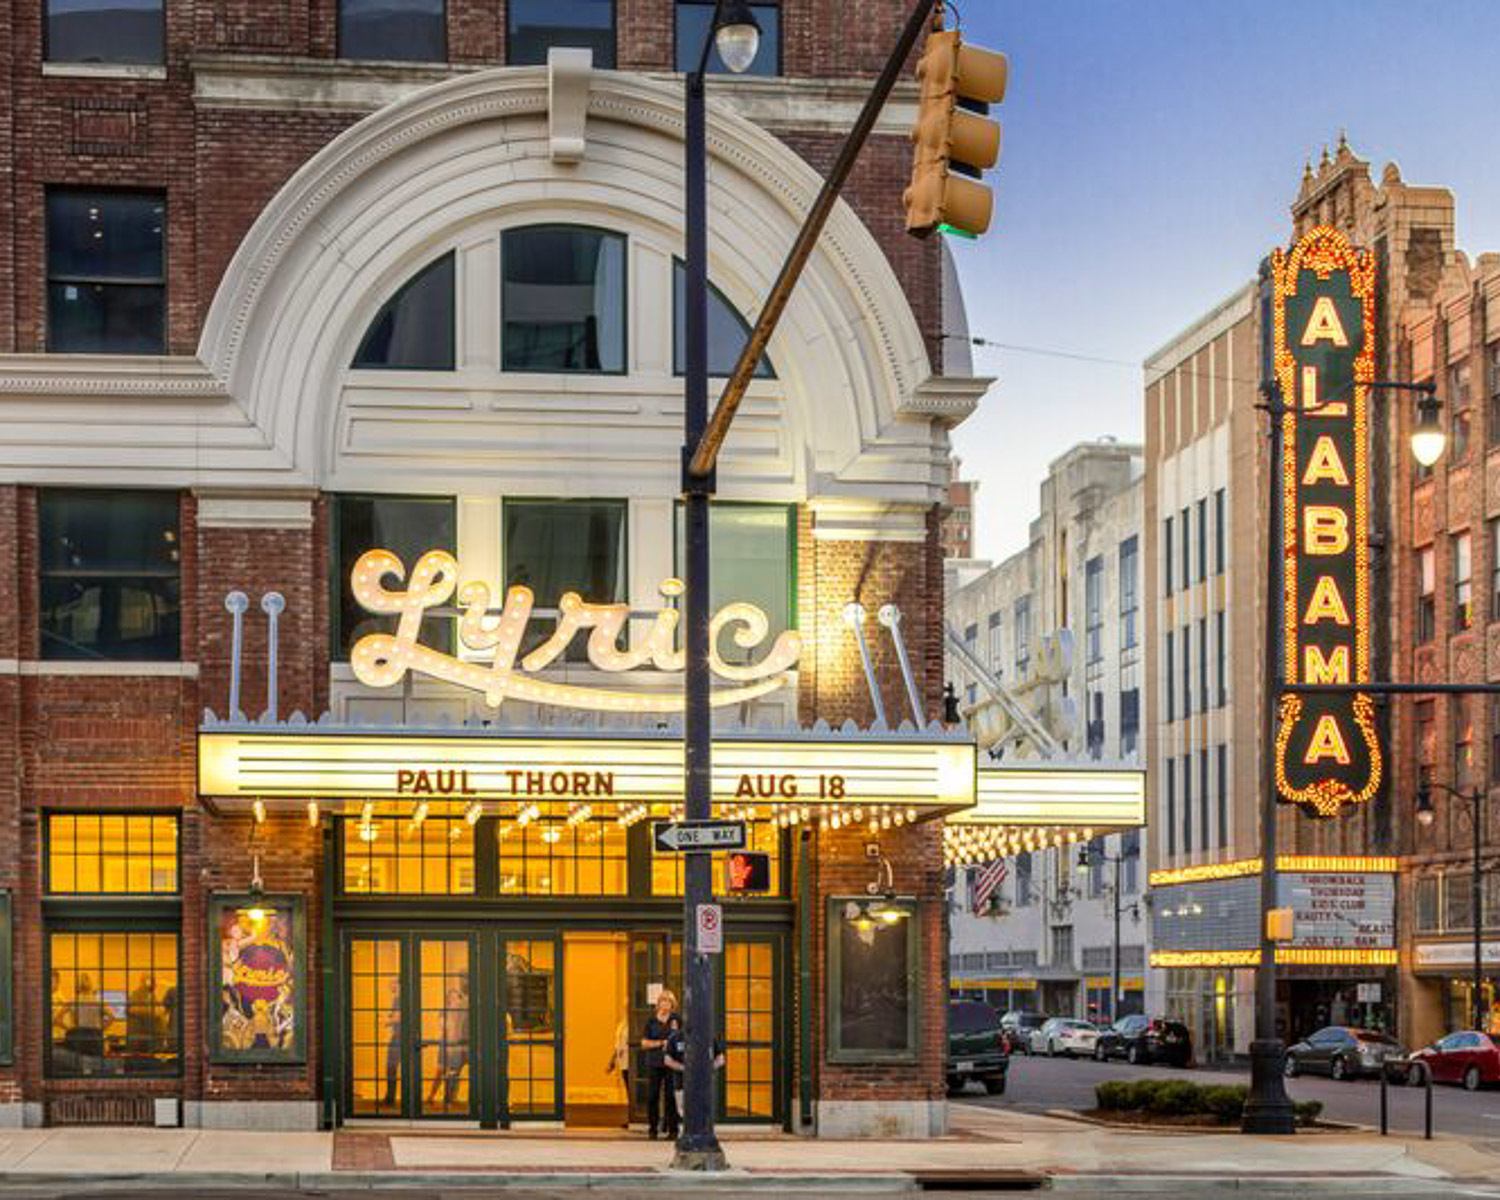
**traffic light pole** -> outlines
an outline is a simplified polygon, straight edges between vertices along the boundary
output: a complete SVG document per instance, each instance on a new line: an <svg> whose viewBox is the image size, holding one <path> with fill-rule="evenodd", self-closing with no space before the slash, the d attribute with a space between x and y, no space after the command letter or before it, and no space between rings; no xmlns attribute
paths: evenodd
<svg viewBox="0 0 1500 1200"><path fill-rule="evenodd" d="M688 464L688 477L704 478L712 473L727 433L790 297L862 149L911 54L928 23L938 0L918 0L895 46L829 172L784 263Z"/></svg>

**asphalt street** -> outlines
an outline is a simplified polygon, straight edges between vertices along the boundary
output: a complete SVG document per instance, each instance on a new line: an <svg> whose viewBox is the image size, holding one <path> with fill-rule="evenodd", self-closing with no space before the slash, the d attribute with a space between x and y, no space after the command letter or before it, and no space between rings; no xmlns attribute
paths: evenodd
<svg viewBox="0 0 1500 1200"><path fill-rule="evenodd" d="M1095 1085L1106 1080L1148 1077L1185 1078L1204 1084L1247 1084L1248 1073L1193 1068L1185 1071L1166 1067L1133 1067L1118 1060L1100 1064L1092 1060L1019 1056L1012 1056L1006 1095L988 1098L972 1085L965 1102L1043 1112L1053 1109L1085 1109L1093 1107ZM1495 1140L1500 1145L1500 1089L1469 1093L1458 1087L1443 1084L1434 1089L1434 1131ZM1303 1076L1286 1082L1293 1099L1323 1101L1323 1116L1330 1120L1375 1126L1379 1118L1379 1085L1374 1079L1342 1082ZM1392 1132L1420 1132L1423 1119L1423 1096L1420 1088L1391 1087L1389 1091Z"/></svg>

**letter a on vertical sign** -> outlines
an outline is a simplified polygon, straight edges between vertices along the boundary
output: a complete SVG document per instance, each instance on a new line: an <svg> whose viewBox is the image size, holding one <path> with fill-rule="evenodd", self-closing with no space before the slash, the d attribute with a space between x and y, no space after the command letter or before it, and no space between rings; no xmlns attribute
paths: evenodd
<svg viewBox="0 0 1500 1200"><path fill-rule="evenodd" d="M1361 683L1370 680L1370 609L1368 547L1368 406L1375 359L1375 263L1369 250L1355 250L1341 231L1322 225L1310 231L1288 252L1277 249L1272 255L1274 367L1288 411L1282 419L1287 453L1280 487L1285 529L1285 678L1290 682L1325 684ZM1372 799L1381 784L1383 762L1369 694L1350 694L1287 694L1281 697L1276 747L1276 778L1279 796L1323 818Z"/></svg>

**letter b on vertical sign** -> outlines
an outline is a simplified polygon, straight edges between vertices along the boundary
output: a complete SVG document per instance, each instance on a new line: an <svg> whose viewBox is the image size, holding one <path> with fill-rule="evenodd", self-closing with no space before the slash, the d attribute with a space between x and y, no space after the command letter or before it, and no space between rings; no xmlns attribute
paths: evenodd
<svg viewBox="0 0 1500 1200"><path fill-rule="evenodd" d="M1290 251L1272 253L1274 370L1289 412L1282 418L1286 451L1283 478L1276 484L1285 519L1284 674L1288 682L1336 685L1370 680L1370 595L1368 549L1369 463L1369 389L1375 362L1374 296L1375 267L1372 253L1354 249L1341 231L1323 225L1308 232ZM1285 694L1280 703L1275 765L1278 794L1317 816L1332 817L1373 797L1381 784L1382 758L1370 695L1354 692L1337 694Z"/></svg>

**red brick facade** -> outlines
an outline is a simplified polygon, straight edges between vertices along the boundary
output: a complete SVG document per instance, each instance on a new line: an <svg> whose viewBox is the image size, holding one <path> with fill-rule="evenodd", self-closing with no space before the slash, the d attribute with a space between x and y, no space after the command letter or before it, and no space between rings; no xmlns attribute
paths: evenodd
<svg viewBox="0 0 1500 1200"><path fill-rule="evenodd" d="M200 524L198 494L184 493L181 512L182 638L180 661L152 671L82 671L42 662L38 628L37 477L0 490L0 770L0 888L9 888L14 906L14 1065L0 1067L0 1102L23 1102L34 1120L59 1098L77 1094L169 1096L191 1101L324 1101L323 1069L322 926L330 883L323 875L324 834L294 816L275 816L257 833L248 818L213 815L196 794L195 736L204 709L227 710L232 625L223 598L232 587L247 592L242 709L258 715L265 698L265 623L255 605L273 588L287 597L281 628L279 711L318 715L329 706L329 505L314 493L310 529ZM47 345L45 193L50 185L148 189L166 195L167 351L190 357L229 262L258 215L302 164L362 115L333 105L213 107L195 101L195 75L208 64L255 55L268 71L359 70L336 62L336 4L331 0L167 0L165 77L96 77L80 71L44 71L41 5L15 2L0 12L0 158L11 165L11 185L0 196L1 353L41 353ZM42 828L48 808L157 810L181 813L181 1078L144 1080L52 1079L44 1068L52 1017L47 1003ZM884 602L898 603L926 721L942 712L942 570L936 506L910 541L870 542L820 539L806 507L799 516L799 606L806 642L799 702L802 719L869 724L874 710L841 610L854 598L870 613L871 646L892 724L910 715L895 654L873 615ZM267 891L306 896L310 1035L305 1066L211 1066L206 1053L206 934L210 894L245 890L256 851ZM835 1067L817 1058L815 1094L822 1099L941 1102L946 991L941 838L935 824L881 833L899 893L920 897L923 997L921 1066ZM845 194L888 257L908 297L934 364L941 362L939 247L905 236L900 202L911 154L905 138L881 135L868 145ZM859 0L857 16L827 0L783 0L782 63L787 77L868 77L879 68L907 10L899 0ZM672 5L665 0L618 0L619 67L628 70L670 71L673 52ZM504 64L505 0L448 0L449 62L471 68ZM873 874L859 831L815 834L813 895L820 915L827 896L862 893ZM783 135L817 169L832 161L839 138L820 131ZM818 917L814 961L815 1029L823 1028L823 921Z"/></svg>

